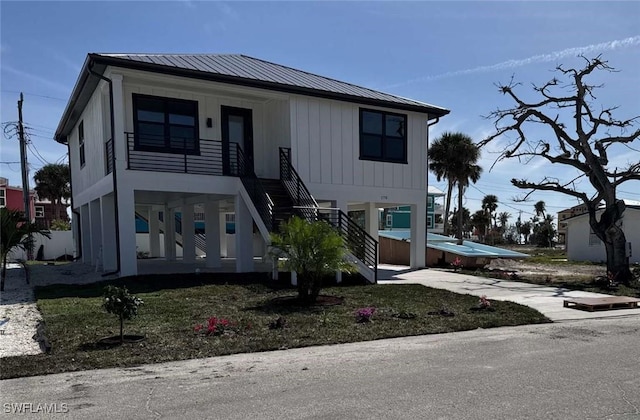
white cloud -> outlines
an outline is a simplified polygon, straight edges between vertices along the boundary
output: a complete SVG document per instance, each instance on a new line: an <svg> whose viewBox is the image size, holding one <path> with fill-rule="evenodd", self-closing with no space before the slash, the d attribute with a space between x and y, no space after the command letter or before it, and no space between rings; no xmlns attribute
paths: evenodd
<svg viewBox="0 0 640 420"><path fill-rule="evenodd" d="M579 47L570 48L545 54L536 55L521 59L512 59L495 64L454 71L447 72L435 75L416 78L384 87L387 88L393 88L410 84L435 80L463 75L495 71L520 67L535 63L554 62L560 59L621 49L640 45L640 35L619 40L615 40L606 42Z"/></svg>

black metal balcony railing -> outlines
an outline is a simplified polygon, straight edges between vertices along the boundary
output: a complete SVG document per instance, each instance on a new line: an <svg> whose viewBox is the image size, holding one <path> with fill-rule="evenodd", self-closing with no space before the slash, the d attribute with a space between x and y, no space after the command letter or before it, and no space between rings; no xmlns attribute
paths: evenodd
<svg viewBox="0 0 640 420"><path fill-rule="evenodd" d="M109 139L105 144L105 154L106 170L106 174L108 174L112 173L115 165L114 156L113 143L113 139Z"/></svg>
<svg viewBox="0 0 640 420"><path fill-rule="evenodd" d="M174 137L167 143L165 136L144 135L142 139L137 137L135 133L127 132L127 169L135 170L182 173L209 175L225 175L238 176L238 168L236 148L238 147L236 143L230 143L226 151L223 142L215 140L186 138L178 138Z"/></svg>
<svg viewBox="0 0 640 420"><path fill-rule="evenodd" d="M236 161L238 164L236 172L240 177L244 187L251 199L265 226L269 232L273 232L274 224L273 217L274 205L259 179L256 175L250 163L240 147L238 145L236 152L237 157Z"/></svg>

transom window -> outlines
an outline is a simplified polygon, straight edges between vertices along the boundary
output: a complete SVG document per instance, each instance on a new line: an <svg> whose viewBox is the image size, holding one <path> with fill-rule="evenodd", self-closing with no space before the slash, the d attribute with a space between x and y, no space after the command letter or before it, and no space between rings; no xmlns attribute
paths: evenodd
<svg viewBox="0 0 640 420"><path fill-rule="evenodd" d="M406 133L407 119L406 115L366 109L360 109L360 159L367 160L374 160L399 163L407 163L407 137Z"/></svg>
<svg viewBox="0 0 640 420"><path fill-rule="evenodd" d="M135 137L135 149L140 150L171 153L182 153L199 154L198 129L198 111L197 102L178 99L133 94Z"/></svg>

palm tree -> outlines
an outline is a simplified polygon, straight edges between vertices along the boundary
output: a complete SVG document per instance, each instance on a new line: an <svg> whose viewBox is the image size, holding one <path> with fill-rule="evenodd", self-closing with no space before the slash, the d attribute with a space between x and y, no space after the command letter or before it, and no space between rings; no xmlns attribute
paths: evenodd
<svg viewBox="0 0 640 420"><path fill-rule="evenodd" d="M27 221L22 212L5 208L0 208L0 234L1 240L0 253L0 257L2 264L2 269L0 277L0 291L4 291L8 255L15 249L22 249L26 251L32 250L33 246L33 234L40 234L50 239L49 231L44 231L34 224Z"/></svg>
<svg viewBox="0 0 640 420"><path fill-rule="evenodd" d="M500 227L503 234L506 229L506 226L508 221L511 217L511 214L507 212L502 212L498 215L498 219L500 222Z"/></svg>
<svg viewBox="0 0 640 420"><path fill-rule="evenodd" d="M280 234L271 234L272 253L274 257L282 258L281 262L284 268L297 273L298 279L297 285L298 299L303 305L310 305L315 302L320 292L323 276L339 271L352 272L355 267L345 260L346 249L342 237L332 226L323 221L310 222L295 216L280 226Z"/></svg>
<svg viewBox="0 0 640 420"><path fill-rule="evenodd" d="M35 190L39 198L48 199L52 201L54 212L54 218L58 220L61 219L61 208L62 200L70 199L70 170L68 164L47 164L34 173L34 178L36 185Z"/></svg>
<svg viewBox="0 0 640 420"><path fill-rule="evenodd" d="M470 181L474 183L478 181L481 175L482 169L477 163L480 156L479 148L475 145L470 137L461 133L456 133L449 136L449 141L452 143L451 146L455 152L447 164L448 166L448 175L450 180L458 186L458 208L463 208L463 198L464 192ZM457 232L458 244L461 245L463 241L463 221L459 216L458 221Z"/></svg>
<svg viewBox="0 0 640 420"><path fill-rule="evenodd" d="M546 206L544 201L540 200L541 201L536 202L534 206L535 210L536 216L540 216L544 219L545 218Z"/></svg>
<svg viewBox="0 0 640 420"><path fill-rule="evenodd" d="M484 197L482 201L482 209L487 212L490 220L494 220L494 228L497 227L496 216L494 213L498 206L498 197L494 195L490 194Z"/></svg>
<svg viewBox="0 0 640 420"><path fill-rule="evenodd" d="M448 233L448 227L451 199L455 182L451 172L451 163L456 155L455 145L459 143L461 134L459 133L444 132L441 136L434 141L428 149L427 153L429 169L436 177L438 183L443 179L447 179L447 190L443 220L443 231L446 236Z"/></svg>
<svg viewBox="0 0 640 420"><path fill-rule="evenodd" d="M491 220L486 211L482 210L477 210L471 217L471 223L477 230L480 234L480 241L484 243L485 239L487 225L490 225Z"/></svg>

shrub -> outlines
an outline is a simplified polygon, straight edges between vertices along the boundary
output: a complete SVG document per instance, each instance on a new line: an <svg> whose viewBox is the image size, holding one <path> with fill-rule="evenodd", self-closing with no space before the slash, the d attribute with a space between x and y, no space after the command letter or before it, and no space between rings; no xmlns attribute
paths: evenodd
<svg viewBox="0 0 640 420"><path fill-rule="evenodd" d="M130 294L126 287L118 287L110 285L105 287L104 292L104 298L103 307L107 312L115 315L119 318L120 324L120 342L124 343L124 337L123 330L124 320L128 320L132 319L137 315L139 306L143 305L143 301L137 297Z"/></svg>

